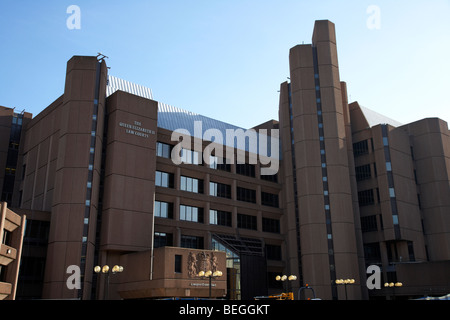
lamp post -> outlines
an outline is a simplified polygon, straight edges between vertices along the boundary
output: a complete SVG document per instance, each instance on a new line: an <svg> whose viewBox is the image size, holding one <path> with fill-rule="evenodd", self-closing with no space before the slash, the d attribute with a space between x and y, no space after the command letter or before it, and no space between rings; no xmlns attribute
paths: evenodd
<svg viewBox="0 0 450 320"><path fill-rule="evenodd" d="M281 275L283 276L277 275L275 279L277 281L282 281L283 284L286 280L290 281L294 281L297 280L297 276L293 275L288 276L286 275ZM286 291L289 291L289 282L287 282L287 286ZM284 284L283 286L283 291L284 289Z"/></svg>
<svg viewBox="0 0 450 320"><path fill-rule="evenodd" d="M334 281L338 285L344 285L345 291L345 297L347 301L347 285L356 283L355 282L355 279L338 279Z"/></svg>
<svg viewBox="0 0 450 320"><path fill-rule="evenodd" d="M389 287L394 289L392 289L393 291L393 297L395 300L395 287L401 287L404 285L400 282L395 282L397 283L391 282L390 283L386 283L385 282L384 287L387 288Z"/></svg>
<svg viewBox="0 0 450 320"><path fill-rule="evenodd" d="M109 293L110 271L110 267L107 265L102 266L104 267L96 266L94 268L94 272L98 274L101 273L105 274L107 278L106 282L106 286L104 296L104 300L109 299ZM115 264L111 270L111 273L114 274L123 272L123 266L116 265Z"/></svg>
<svg viewBox="0 0 450 320"><path fill-rule="evenodd" d="M223 272L221 271L217 271L213 272L210 270L208 271L200 271L197 276L198 277L202 279L209 279L209 299L211 299L212 293L212 279L216 279L222 276L223 274Z"/></svg>

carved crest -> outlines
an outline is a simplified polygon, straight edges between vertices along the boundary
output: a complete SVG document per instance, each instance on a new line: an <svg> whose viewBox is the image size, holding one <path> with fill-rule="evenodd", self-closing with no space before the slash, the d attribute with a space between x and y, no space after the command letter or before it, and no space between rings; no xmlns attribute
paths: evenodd
<svg viewBox="0 0 450 320"><path fill-rule="evenodd" d="M214 273L217 269L217 256L212 252L206 252L190 252L188 258L188 277L192 278L196 277L200 271L211 271Z"/></svg>

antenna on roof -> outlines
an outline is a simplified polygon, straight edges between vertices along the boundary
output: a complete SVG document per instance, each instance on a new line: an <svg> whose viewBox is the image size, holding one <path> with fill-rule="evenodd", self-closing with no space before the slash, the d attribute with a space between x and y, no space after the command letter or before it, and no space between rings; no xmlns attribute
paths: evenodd
<svg viewBox="0 0 450 320"><path fill-rule="evenodd" d="M98 55L96 57L99 63L100 62L104 62L102 61L106 58L107 59L109 59L109 57L99 52L98 51Z"/></svg>

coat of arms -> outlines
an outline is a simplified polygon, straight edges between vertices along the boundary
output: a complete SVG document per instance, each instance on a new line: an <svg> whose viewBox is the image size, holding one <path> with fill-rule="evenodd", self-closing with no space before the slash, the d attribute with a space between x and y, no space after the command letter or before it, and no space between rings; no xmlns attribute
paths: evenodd
<svg viewBox="0 0 450 320"><path fill-rule="evenodd" d="M217 263L218 265L217 256L212 252L190 252L188 258L188 276L191 278L197 277L200 271L212 271L213 273L217 271Z"/></svg>

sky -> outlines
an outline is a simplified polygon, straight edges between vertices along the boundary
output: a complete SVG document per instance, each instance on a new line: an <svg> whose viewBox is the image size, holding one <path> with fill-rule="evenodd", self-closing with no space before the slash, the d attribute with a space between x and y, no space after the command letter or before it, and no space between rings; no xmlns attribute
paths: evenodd
<svg viewBox="0 0 450 320"><path fill-rule="evenodd" d="M44 0L36 1L14 0L0 0L0 105L38 114L63 93L67 61L74 55L96 56L99 51L108 57L107 64L111 75L151 88L155 100L245 128L250 128L271 119L278 119L279 87L289 76L289 51L294 45L311 43L314 21L328 19L336 25L340 79L347 83L349 99L403 123L407 123L428 117L438 117L450 123L450 0L398 0L394 1L374 0L277 0L138 0L120 1ZM69 10L71 5L76 5L80 12Z"/></svg>

